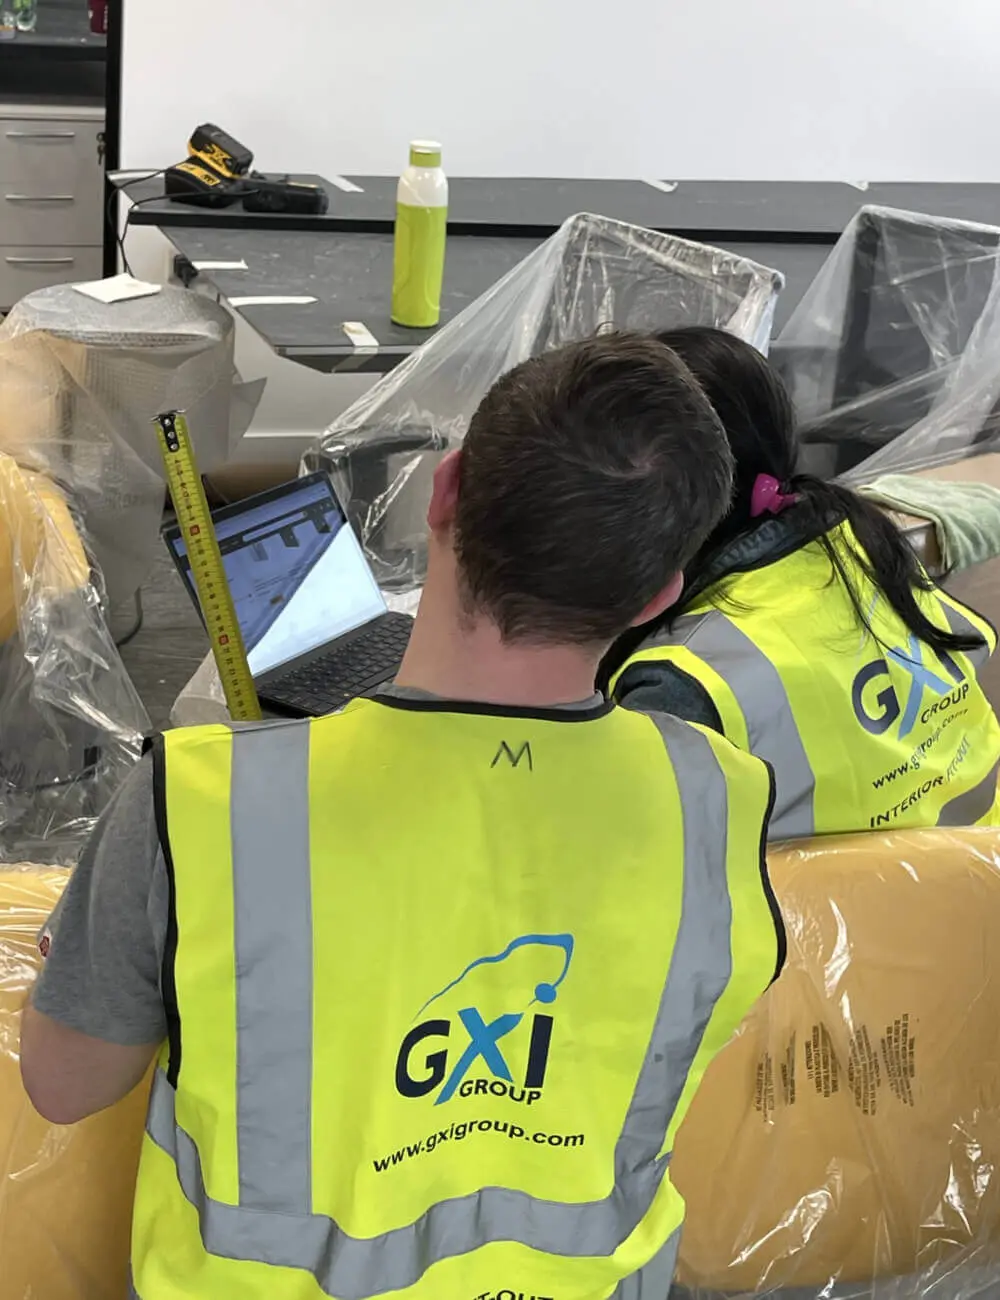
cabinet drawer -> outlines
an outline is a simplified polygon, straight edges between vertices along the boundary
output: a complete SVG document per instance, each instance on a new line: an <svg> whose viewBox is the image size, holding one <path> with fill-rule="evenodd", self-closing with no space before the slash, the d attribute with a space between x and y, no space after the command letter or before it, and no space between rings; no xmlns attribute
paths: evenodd
<svg viewBox="0 0 1000 1300"><path fill-rule="evenodd" d="M101 122L85 121L47 121L9 118L0 119L0 184L9 192L41 197L70 194L81 204L96 203L99 210L103 204L103 168L98 155L98 137L103 129Z"/></svg>
<svg viewBox="0 0 1000 1300"><path fill-rule="evenodd" d="M88 281L101 278L103 271L103 248L4 246L0 248L0 310L8 310L24 296L38 289L66 282Z"/></svg>
<svg viewBox="0 0 1000 1300"><path fill-rule="evenodd" d="M21 192L0 181L0 245L13 245L28 242L32 245L91 246L102 242L102 210L99 202L81 201L70 193L54 193L43 197Z"/></svg>

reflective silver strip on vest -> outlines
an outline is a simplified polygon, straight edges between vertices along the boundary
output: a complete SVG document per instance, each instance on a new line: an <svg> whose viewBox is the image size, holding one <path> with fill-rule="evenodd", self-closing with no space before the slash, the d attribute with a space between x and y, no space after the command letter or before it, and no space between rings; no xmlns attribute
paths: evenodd
<svg viewBox="0 0 1000 1300"><path fill-rule="evenodd" d="M980 639L982 645L964 652L977 671L987 663L990 657L990 648L981 630L974 625L966 616L947 602L941 599L940 605L950 629L954 634L975 636Z"/></svg>
<svg viewBox="0 0 1000 1300"><path fill-rule="evenodd" d="M238 1170L241 1207L305 1215L311 1210L312 934L308 789L308 725L234 732L232 759L231 820L236 956ZM272 1123L276 1114L283 1116L280 1131ZM267 1025L266 1033L253 1032L257 1025Z"/></svg>
<svg viewBox="0 0 1000 1300"><path fill-rule="evenodd" d="M307 803L308 724L285 728L278 754L273 733L265 745L254 731L234 732L232 816L251 819L240 827L233 867L237 898L235 945L238 992L238 1101L241 1204L230 1206L207 1196L198 1147L176 1121L174 1091L160 1070L154 1078L147 1128L151 1140L174 1160L182 1193L197 1210L205 1251L220 1257L304 1270L312 1274L322 1291L341 1300L364 1300L413 1285L436 1263L499 1241L513 1241L555 1257L611 1256L649 1212L670 1158L659 1153L710 1016L731 975L731 908L727 872L727 783L706 738L670 717L656 721L679 787L684 829L682 912L669 969L648 1048L614 1153L614 1187L602 1200L577 1204L543 1200L516 1190L490 1187L434 1205L413 1223L370 1239L350 1237L332 1218L303 1210L303 1187L311 1176L302 1141L310 1129L311 1024L296 1003L310 998L313 939L308 900L293 902L291 884L309 882ZM271 959L261 946L265 929L278 957ZM281 1169L279 1155L297 1169ZM266 1168L274 1183L261 1183Z"/></svg>
<svg viewBox="0 0 1000 1300"><path fill-rule="evenodd" d="M957 796L942 807L936 825L957 827L973 825L988 814L997 797L997 785L1000 766L999 761L979 784ZM977 636L983 644L965 652L977 673L990 659L990 648L982 632L960 611L942 599L940 603L952 633Z"/></svg>
<svg viewBox="0 0 1000 1300"><path fill-rule="evenodd" d="M942 807L937 820L937 825L947 827L967 827L972 826L988 814L997 797L998 774L1000 774L1000 760L984 779L974 787L957 796Z"/></svg>
<svg viewBox="0 0 1000 1300"><path fill-rule="evenodd" d="M728 684L746 721L750 752L768 761L774 770L777 798L768 836L773 841L812 836L815 832L815 780L782 679L771 661L737 625L717 609L706 613L680 617L659 644L682 644L712 667Z"/></svg>

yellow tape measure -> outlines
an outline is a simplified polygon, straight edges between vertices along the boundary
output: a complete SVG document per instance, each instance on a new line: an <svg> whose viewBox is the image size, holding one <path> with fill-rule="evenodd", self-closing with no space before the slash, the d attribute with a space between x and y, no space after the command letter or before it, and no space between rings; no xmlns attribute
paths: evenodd
<svg viewBox="0 0 1000 1300"><path fill-rule="evenodd" d="M186 420L179 412L169 412L156 417L155 421L172 501L174 505L225 697L231 717L239 721L257 721L262 716L210 512L196 463Z"/></svg>

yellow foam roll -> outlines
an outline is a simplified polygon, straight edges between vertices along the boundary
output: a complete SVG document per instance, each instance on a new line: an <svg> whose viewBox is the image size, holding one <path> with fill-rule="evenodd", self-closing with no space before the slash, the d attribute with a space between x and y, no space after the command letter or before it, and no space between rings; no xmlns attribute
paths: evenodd
<svg viewBox="0 0 1000 1300"><path fill-rule="evenodd" d="M689 1287L732 1294L850 1282L995 1261L1000 1251L1000 833L995 829L939 830L831 838L771 853L771 874L788 928L789 950L785 971L713 1063L676 1139L673 1176L688 1205L678 1278Z"/></svg>
<svg viewBox="0 0 1000 1300"><path fill-rule="evenodd" d="M44 475L21 469L11 457L0 454L0 642L8 640L17 630L19 614L31 593L54 597L80 589L88 580L89 564L79 535L63 495Z"/></svg>
<svg viewBox="0 0 1000 1300"><path fill-rule="evenodd" d="M69 877L66 871L38 869L0 871L0 1300L123 1300L126 1294L131 1210L148 1089L140 1088L118 1106L69 1129L51 1126L34 1112L21 1085L18 1057L21 1010L41 964L37 937Z"/></svg>

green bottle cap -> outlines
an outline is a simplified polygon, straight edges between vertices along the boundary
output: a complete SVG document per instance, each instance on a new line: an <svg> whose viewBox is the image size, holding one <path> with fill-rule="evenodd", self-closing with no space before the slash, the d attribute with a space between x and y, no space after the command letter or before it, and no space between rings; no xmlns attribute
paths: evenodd
<svg viewBox="0 0 1000 1300"><path fill-rule="evenodd" d="M442 148L440 143L426 140L411 141L409 159L410 165L418 167L436 167L441 166Z"/></svg>

